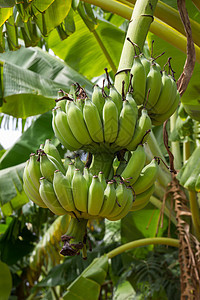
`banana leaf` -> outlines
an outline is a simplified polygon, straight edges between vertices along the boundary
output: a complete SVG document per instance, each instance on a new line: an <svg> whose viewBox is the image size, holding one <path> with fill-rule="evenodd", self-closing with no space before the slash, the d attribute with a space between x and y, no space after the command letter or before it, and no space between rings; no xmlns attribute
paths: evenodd
<svg viewBox="0 0 200 300"><path fill-rule="evenodd" d="M11 292L12 286L12 278L11 273L9 269L8 265L1 261L0 262L0 283L1 299L4 300L8 299Z"/></svg>

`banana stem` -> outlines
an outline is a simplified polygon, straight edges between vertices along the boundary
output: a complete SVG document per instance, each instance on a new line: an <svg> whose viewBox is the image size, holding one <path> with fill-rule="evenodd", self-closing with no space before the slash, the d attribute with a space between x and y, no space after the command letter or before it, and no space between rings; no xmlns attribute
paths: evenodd
<svg viewBox="0 0 200 300"><path fill-rule="evenodd" d="M195 235L200 242L200 216L199 207L197 201L197 196L195 191L189 191L189 198L190 206L190 210L192 214L192 220L194 228Z"/></svg>
<svg viewBox="0 0 200 300"><path fill-rule="evenodd" d="M101 171L103 172L106 179L108 179L111 171L112 174L112 166L114 158L114 154L110 154L106 152L100 152L102 153L97 153L93 154L92 161L90 168L90 172L94 175L99 175L97 174ZM110 177L113 177L114 173L113 175Z"/></svg>
<svg viewBox="0 0 200 300"><path fill-rule="evenodd" d="M107 253L108 258L110 258L110 259L118 255L127 251L129 251L135 248L144 246L153 245L159 244L166 245L179 248L179 240L177 239L161 237L155 237L153 238L148 238L142 239L127 243Z"/></svg>
<svg viewBox="0 0 200 300"><path fill-rule="evenodd" d="M183 159L184 165L185 163L189 158L191 154L190 147L190 143L191 142L187 141L183 143Z"/></svg>
<svg viewBox="0 0 200 300"><path fill-rule="evenodd" d="M136 1L131 18L127 32L120 60L118 69L118 73L115 78L115 85L116 89L120 92L122 91L122 81L126 82L125 87L125 92L129 83L129 74L125 71L121 71L125 69L131 68L133 60L135 53L134 47L132 45L127 39L128 38L134 43L138 45L140 51L142 51L147 34L150 26L153 21L153 14L158 0L142 0Z"/></svg>
<svg viewBox="0 0 200 300"><path fill-rule="evenodd" d="M171 142L171 151L174 156L174 167L176 170L180 170L182 166L182 160L180 148L180 143L177 141L173 142ZM172 132L176 126L177 112L177 110L170 118L170 131Z"/></svg>

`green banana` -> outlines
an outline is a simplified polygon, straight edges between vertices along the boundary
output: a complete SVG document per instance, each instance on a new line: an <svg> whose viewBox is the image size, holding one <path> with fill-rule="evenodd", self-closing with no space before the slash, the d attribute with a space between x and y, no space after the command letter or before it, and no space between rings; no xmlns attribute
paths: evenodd
<svg viewBox="0 0 200 300"><path fill-rule="evenodd" d="M54 214L59 215L63 215L67 213L65 209L60 205L59 201L58 201L53 188L53 184L43 177L41 177L40 180L40 185L39 192L41 197L43 201L46 205Z"/></svg>
<svg viewBox="0 0 200 300"><path fill-rule="evenodd" d="M146 109L142 109L140 118L139 118L133 137L131 141L126 147L129 150L135 150L138 145L142 142L143 143L147 140L148 136L148 135L145 136L146 133L151 130L152 125L151 120Z"/></svg>
<svg viewBox="0 0 200 300"><path fill-rule="evenodd" d="M56 102L56 108L60 108L64 113L65 111L65 109L67 100L63 99Z"/></svg>
<svg viewBox="0 0 200 300"><path fill-rule="evenodd" d="M57 170L57 167L53 161L49 158L48 158L47 154L43 152L43 153L40 154L40 170L43 177L44 177L51 182L53 182L54 171Z"/></svg>
<svg viewBox="0 0 200 300"><path fill-rule="evenodd" d="M55 135L61 143L65 148L71 151L73 151L77 150L77 148L72 146L67 142L66 141L65 137L63 136L62 135L58 129L55 122L55 119L57 112L56 113L57 109L53 109L53 113L52 124L53 130L55 134ZM80 143L80 147L82 146Z"/></svg>
<svg viewBox="0 0 200 300"><path fill-rule="evenodd" d="M155 190L155 184L153 184L153 185L143 192L137 195L136 196L135 200L132 205L131 211L136 211L141 209L145 207L149 202L150 198Z"/></svg>
<svg viewBox="0 0 200 300"><path fill-rule="evenodd" d="M139 56L135 56L134 58L132 67L130 73L132 76L131 85L133 90L132 93L134 99L138 105L144 104L146 87L146 72L144 66L141 61Z"/></svg>
<svg viewBox="0 0 200 300"><path fill-rule="evenodd" d="M83 171L83 175L86 180L88 187L88 189L92 181L92 177L93 177L92 173L90 172L88 167L84 167Z"/></svg>
<svg viewBox="0 0 200 300"><path fill-rule="evenodd" d="M104 189L104 191L107 185L105 177L103 172L101 170L98 175L99 180L103 186Z"/></svg>
<svg viewBox="0 0 200 300"><path fill-rule="evenodd" d="M148 73L149 73L151 65L151 60L146 58L143 53L142 55L141 53L140 58L140 60L143 65L145 69L146 75L146 77Z"/></svg>
<svg viewBox="0 0 200 300"><path fill-rule="evenodd" d="M104 198L104 190L103 185L99 180L98 176L96 175L94 175L92 179L92 180L91 184L89 188L88 199L88 214L96 216L100 214L99 213L103 204Z"/></svg>
<svg viewBox="0 0 200 300"><path fill-rule="evenodd" d="M119 117L122 107L122 97L118 91L117 91L115 87L111 85L110 87L109 96L115 104L118 110L118 115Z"/></svg>
<svg viewBox="0 0 200 300"><path fill-rule="evenodd" d="M105 101L105 99L102 94L102 89L97 85L96 84L93 88L92 98L92 102L94 103L98 110L100 118L101 118L102 121L103 119L103 108Z"/></svg>
<svg viewBox="0 0 200 300"><path fill-rule="evenodd" d="M130 185L132 185L135 183L139 176L141 172L144 167L146 160L146 153L143 146L140 143L136 149L136 150L132 152L132 155L129 160L124 170L121 174L121 176L123 179L127 179L128 177L128 181L130 182Z"/></svg>
<svg viewBox="0 0 200 300"><path fill-rule="evenodd" d="M82 212L87 212L88 204L88 187L86 179L83 176L80 170L79 169L75 169L71 184L72 191L73 197L74 202L76 209Z"/></svg>
<svg viewBox="0 0 200 300"><path fill-rule="evenodd" d="M127 215L130 210L132 206L133 200L133 195L131 189L132 188L126 187L126 192L127 196L126 203L123 208L118 215L112 216L110 216L110 215L106 218L111 221L115 221L119 220L123 218Z"/></svg>
<svg viewBox="0 0 200 300"><path fill-rule="evenodd" d="M76 84L71 84L69 94L70 97L71 95L73 99L76 100L76 91L77 89Z"/></svg>
<svg viewBox="0 0 200 300"><path fill-rule="evenodd" d="M23 174L23 187L26 194L30 200L31 200L39 206L42 207L46 208L46 206L42 199L41 198L39 192L39 188L38 190L32 181L30 175L34 170L33 170L33 166L30 167L30 160L26 160L28 161L26 162Z"/></svg>
<svg viewBox="0 0 200 300"><path fill-rule="evenodd" d="M60 171L56 170L54 173L53 183L53 187L58 200L61 205L65 210L70 212L71 211L76 212L76 209L74 204L71 186L71 182L67 179L67 177L63 175Z"/></svg>
<svg viewBox="0 0 200 300"><path fill-rule="evenodd" d="M87 126L87 128L91 137L94 142L101 143L104 141L103 130L103 128L100 116L98 110L96 106L91 100L87 99L86 98L85 103L83 110L83 114L85 122Z"/></svg>
<svg viewBox="0 0 200 300"><path fill-rule="evenodd" d="M147 76L146 83L146 99L148 96L145 106L147 109L151 109L154 107L158 100L161 90L162 84L162 80L160 71L160 67L157 63L153 62L151 66L150 70Z"/></svg>
<svg viewBox="0 0 200 300"><path fill-rule="evenodd" d="M70 164L69 162L68 168L66 174L67 180L71 183L74 173L75 169L75 166L73 162L71 162Z"/></svg>
<svg viewBox="0 0 200 300"><path fill-rule="evenodd" d="M122 211L125 206L127 202L128 196L129 198L129 193L127 193L127 188L123 182L119 182L116 189L116 201L113 209L110 213L109 215L109 219L118 215Z"/></svg>
<svg viewBox="0 0 200 300"><path fill-rule="evenodd" d="M130 104L133 110L134 114L133 118L134 117L137 121L138 117L138 109L137 104L133 97L131 96L133 95L129 92L127 92L126 97L126 101L127 99Z"/></svg>
<svg viewBox="0 0 200 300"><path fill-rule="evenodd" d="M152 114L151 116L152 124L156 126L160 125L170 117L176 110L178 106L180 99L180 95L178 91L177 92L174 102L171 106L169 110L164 114Z"/></svg>
<svg viewBox="0 0 200 300"><path fill-rule="evenodd" d="M141 194L151 186L152 186L155 181L157 177L158 171L158 164L157 159L153 158L151 162L144 167L141 172L141 173L136 181L132 186L133 189L135 194Z"/></svg>
<svg viewBox="0 0 200 300"><path fill-rule="evenodd" d="M103 107L103 121L104 137L104 141L108 143L112 143L116 140L118 133L118 112L117 108L115 104L110 98L106 98L105 103Z"/></svg>
<svg viewBox="0 0 200 300"><path fill-rule="evenodd" d="M82 111L78 108L74 102L70 102L70 104L67 113L67 120L70 128L74 136L80 144L84 145L91 144L92 142L92 140L90 136L85 122L84 119Z"/></svg>
<svg viewBox="0 0 200 300"><path fill-rule="evenodd" d="M32 153L30 156L29 167L28 165L30 179L34 185L37 190L39 190L40 183L39 180L41 176L42 178L42 175L40 169L40 163L38 159L38 155L35 155L35 153Z"/></svg>
<svg viewBox="0 0 200 300"><path fill-rule="evenodd" d="M137 120L135 117L132 107L128 101L129 100L125 100L124 102L123 100L123 107L120 114L119 121L119 131L116 139L114 143L118 146L125 148L126 145L129 144L133 137L135 129L136 122Z"/></svg>
<svg viewBox="0 0 200 300"><path fill-rule="evenodd" d="M156 104L152 109L152 113L159 114L164 114L169 110L171 106L174 102L176 95L177 90L176 85L174 89L174 83L173 85L174 79L172 82L172 79L167 75L166 71L163 71L162 74L162 86L160 94L158 100Z"/></svg>
<svg viewBox="0 0 200 300"><path fill-rule="evenodd" d="M57 129L62 137L66 142L68 144L74 149L78 150L79 149L82 147L82 143L79 142L74 135L72 129L71 131L70 125L68 121L68 115L70 114L65 113L59 109L58 108L56 113L55 120L55 125ZM72 104L73 105L76 107L74 103L72 102L70 102L70 108ZM68 111L69 112L69 108Z"/></svg>
<svg viewBox="0 0 200 300"><path fill-rule="evenodd" d="M63 165L61 157L59 153L59 152L56 147L51 141L52 140L46 139L43 150L44 150L45 153L55 158L57 161L61 166Z"/></svg>
<svg viewBox="0 0 200 300"><path fill-rule="evenodd" d="M116 170L115 175L121 175L124 170L125 169L127 165L127 161L125 160L121 160Z"/></svg>
<svg viewBox="0 0 200 300"><path fill-rule="evenodd" d="M113 209L116 203L116 191L114 186L114 182L113 181L109 181L104 191L104 198L102 207L99 213L99 214L101 217L105 217L109 216L109 215Z"/></svg>
<svg viewBox="0 0 200 300"><path fill-rule="evenodd" d="M55 165L58 170L60 170L64 175L66 172L66 170L61 160L61 163L56 160L58 159L55 159L55 157L48 154L47 155L48 159L52 161Z"/></svg>

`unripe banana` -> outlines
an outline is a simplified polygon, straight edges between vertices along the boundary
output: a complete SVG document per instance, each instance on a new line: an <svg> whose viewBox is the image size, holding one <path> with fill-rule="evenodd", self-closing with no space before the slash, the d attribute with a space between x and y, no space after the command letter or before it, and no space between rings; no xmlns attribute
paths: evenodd
<svg viewBox="0 0 200 300"><path fill-rule="evenodd" d="M137 121L138 117L138 109L137 104L133 97L132 98L132 94L128 92L126 95L126 101L127 99L130 104L134 112L134 117Z"/></svg>
<svg viewBox="0 0 200 300"><path fill-rule="evenodd" d="M87 128L91 137L94 142L101 143L104 141L103 130L101 119L99 115L98 109L92 101L86 98L84 107L83 112L84 119L87 126Z"/></svg>
<svg viewBox="0 0 200 300"><path fill-rule="evenodd" d="M64 159L63 164L65 168L67 173L69 163L71 163L72 162L70 157L68 156Z"/></svg>
<svg viewBox="0 0 200 300"><path fill-rule="evenodd" d="M162 76L162 85L160 94L158 100L156 104L151 111L156 114L161 114L166 113L173 103L176 96L176 89L174 94L174 90L173 83L171 79L167 74L166 71L163 71Z"/></svg>
<svg viewBox="0 0 200 300"><path fill-rule="evenodd" d="M30 172L31 174L33 170L33 166L34 165L30 166L30 160L28 160L25 165L24 171L23 174L23 187L26 194L30 200L31 200L39 206L45 208L46 206L42 199L41 198L39 192L39 188L38 190L32 181L30 176Z"/></svg>
<svg viewBox="0 0 200 300"><path fill-rule="evenodd" d="M72 130L71 130L69 122L68 124L68 120L69 108L68 110L68 114L65 113L59 109L58 108L56 113L55 120L55 125L61 136L62 136L63 140L66 140L66 143L70 145L72 148L77 150L81 148L82 146L82 144L78 141L74 135ZM76 107L74 103L72 102L70 102L70 108L72 104L72 106Z"/></svg>
<svg viewBox="0 0 200 300"><path fill-rule="evenodd" d="M104 191L107 185L105 177L103 172L101 170L98 175L99 180L103 186L104 189Z"/></svg>
<svg viewBox="0 0 200 300"><path fill-rule="evenodd" d="M127 161L125 160L121 160L123 161L120 161L119 165L116 170L115 174L117 175L121 175L124 170L125 169L127 165Z"/></svg>
<svg viewBox="0 0 200 300"><path fill-rule="evenodd" d="M74 159L74 164L76 169L79 169L82 173L85 166L83 162L80 158L80 155L76 155Z"/></svg>
<svg viewBox="0 0 200 300"><path fill-rule="evenodd" d="M74 136L80 144L84 145L91 144L92 142L92 140L87 129L87 128L86 124L84 120L82 111L76 106L74 102L71 102L68 109L67 114L67 120L70 128Z"/></svg>
<svg viewBox="0 0 200 300"><path fill-rule="evenodd" d="M74 202L76 209L82 212L87 212L88 204L88 186L86 180L79 169L75 169L71 184L73 197Z"/></svg>
<svg viewBox="0 0 200 300"><path fill-rule="evenodd" d="M90 171L89 173L89 168L88 167L84 167L83 171L83 175L86 180L88 187L89 189L90 183L91 185L93 175L92 175Z"/></svg>
<svg viewBox="0 0 200 300"><path fill-rule="evenodd" d="M146 160L146 154L143 146L139 144L135 151L132 152L132 155L128 162L126 167L122 173L121 176L123 179L127 179L128 177L128 181L130 182L130 185L132 185L135 183L139 176L141 172L144 167Z"/></svg>
<svg viewBox="0 0 200 300"><path fill-rule="evenodd" d="M154 157L150 163L143 168L140 175L137 180L132 186L133 189L136 195L142 193L150 187L152 186L155 181L157 177L158 171L158 163L156 159Z"/></svg>
<svg viewBox="0 0 200 300"><path fill-rule="evenodd" d="M83 113L84 106L85 104L85 100L87 99L77 98L75 102L76 105L81 111Z"/></svg>
<svg viewBox="0 0 200 300"><path fill-rule="evenodd" d="M70 87L69 96L72 96L72 99L76 100L76 91L77 89L76 84L72 84Z"/></svg>
<svg viewBox="0 0 200 300"><path fill-rule="evenodd" d="M133 64L131 69L130 74L132 74L132 79L131 83L133 90L132 95L138 105L144 104L146 87L146 72L144 67L143 64L142 64L139 56L135 56L134 59Z"/></svg>
<svg viewBox="0 0 200 300"><path fill-rule="evenodd" d="M125 147L129 150L135 150L138 145L142 142L143 143L147 140L148 136L148 135L145 136L146 133L150 130L151 130L152 125L151 120L148 114L146 109L142 109L141 115L136 126L136 127L132 141Z"/></svg>
<svg viewBox="0 0 200 300"><path fill-rule="evenodd" d="M118 215L114 216L113 217L109 215L107 218L107 219L111 221L115 221L119 220L123 218L127 215L130 210L132 206L133 200L133 195L131 190L128 186L126 189L127 198L126 203L123 209L122 209Z"/></svg>
<svg viewBox="0 0 200 300"><path fill-rule="evenodd" d="M52 140L46 139L43 150L44 150L45 153L49 155L54 157L60 165L63 165L61 157L59 153L59 152L56 147L51 141Z"/></svg>
<svg viewBox="0 0 200 300"><path fill-rule="evenodd" d="M140 58L140 60L143 65L145 69L146 75L146 77L148 73L149 73L151 65L151 60L146 58L143 53L142 55L141 53Z"/></svg>
<svg viewBox="0 0 200 300"><path fill-rule="evenodd" d="M67 100L63 99L64 100L60 100L56 102L56 108L60 108L64 113L65 111L65 109Z"/></svg>
<svg viewBox="0 0 200 300"><path fill-rule="evenodd" d="M178 106L180 99L180 95L178 91L177 90L177 94L173 104L171 106L169 110L164 114L157 114L151 115L152 123L152 124L156 126L160 125L170 117L176 110Z"/></svg>
<svg viewBox="0 0 200 300"><path fill-rule="evenodd" d="M45 152L44 154L44 152L40 154L40 170L43 177L44 177L51 182L53 182L54 171L58 168L57 167L54 162L50 159L48 157Z"/></svg>
<svg viewBox="0 0 200 300"><path fill-rule="evenodd" d="M68 168L66 174L67 180L71 183L74 173L75 169L75 166L73 162L71 162L70 164L69 162Z"/></svg>
<svg viewBox="0 0 200 300"><path fill-rule="evenodd" d="M113 181L109 181L104 191L104 199L102 207L99 213L99 214L101 217L105 217L109 216L114 207L116 203L116 191L114 186L114 182Z"/></svg>
<svg viewBox="0 0 200 300"><path fill-rule="evenodd" d="M149 202L150 198L155 190L155 184L153 184L153 185L143 192L137 195L136 196L135 200L132 205L131 210L132 211L136 211L141 209L145 207Z"/></svg>
<svg viewBox="0 0 200 300"><path fill-rule="evenodd" d="M108 143L112 143L116 140L118 133L118 112L117 108L115 104L110 98L106 98L105 103L103 107L103 121L104 137L104 141Z"/></svg>
<svg viewBox="0 0 200 300"><path fill-rule="evenodd" d="M118 92L115 87L111 85L110 87L109 98L110 96L112 100L115 104L118 110L118 115L119 117L122 107L122 97Z"/></svg>
<svg viewBox="0 0 200 300"><path fill-rule="evenodd" d="M55 122L55 118L57 113L56 111L58 110L54 109L53 112L52 124L53 130L55 134L55 135L61 143L65 148L71 151L74 151L78 149L76 147L72 147L68 142L67 144L65 137L64 138L58 129ZM80 147L82 146L81 144Z"/></svg>
<svg viewBox="0 0 200 300"><path fill-rule="evenodd" d="M158 100L161 90L162 85L162 81L160 69L160 66L154 62L153 62L149 72L147 76L146 83L146 98L148 94L147 104L145 105L147 109L151 109L154 107Z"/></svg>
<svg viewBox="0 0 200 300"><path fill-rule="evenodd" d="M63 175L60 171L57 170L54 172L53 185L54 190L59 202L61 205L65 210L70 212L71 211L76 212L76 209L74 204L71 186L71 183L68 179L67 181L67 177Z"/></svg>
<svg viewBox="0 0 200 300"><path fill-rule="evenodd" d="M129 144L133 137L135 129L136 122L137 120L135 117L134 112L128 100L124 100L126 101L123 101L123 107L120 114L119 121L119 131L117 137L116 141L115 139L115 144L118 146L125 148L126 145Z"/></svg>
<svg viewBox="0 0 200 300"><path fill-rule="evenodd" d="M93 88L92 98L92 102L94 103L98 110L100 118L102 119L103 113L103 108L105 101L105 99L102 94L102 89L97 85L96 84Z"/></svg>
<svg viewBox="0 0 200 300"><path fill-rule="evenodd" d="M61 163L56 160L58 159L54 159L56 158L48 154L47 155L48 159L50 160L55 164L56 168L56 169L60 170L64 175L66 172L66 170L62 162Z"/></svg>
<svg viewBox="0 0 200 300"><path fill-rule="evenodd" d="M58 201L53 188L53 184L43 177L41 178L40 179L40 185L39 192L41 197L43 201L46 205L54 214L59 215L63 215L67 213L65 209L60 205L59 201Z"/></svg>
<svg viewBox="0 0 200 300"><path fill-rule="evenodd" d="M98 176L96 175L94 175L92 179L92 180L91 184L89 188L88 199L88 214L96 216L100 214L99 213L103 204L104 198L104 190L103 185L99 180Z"/></svg>
<svg viewBox="0 0 200 300"><path fill-rule="evenodd" d="M129 193L127 193L127 188L123 182L121 182L117 185L116 192L116 201L115 205L113 209L107 218L109 217L109 219L114 217L118 215L123 209L125 206L127 202L128 196L129 198Z"/></svg>
<svg viewBox="0 0 200 300"><path fill-rule="evenodd" d="M29 175L32 182L37 190L39 190L40 182L41 181L39 181L42 176L40 169L40 163L38 159L38 155L35 155L35 153L32 153L30 156L29 166L28 167L29 171Z"/></svg>

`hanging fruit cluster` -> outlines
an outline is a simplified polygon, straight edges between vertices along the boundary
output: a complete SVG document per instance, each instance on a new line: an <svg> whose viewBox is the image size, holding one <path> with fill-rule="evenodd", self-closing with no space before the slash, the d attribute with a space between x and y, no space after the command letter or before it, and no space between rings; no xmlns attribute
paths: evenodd
<svg viewBox="0 0 200 300"><path fill-rule="evenodd" d="M179 103L180 97L174 77L174 72L172 69L169 58L162 71L160 65L156 62L156 58L147 59L142 52L138 55L135 55L132 67L130 71L130 80L128 88L137 104L138 105L142 105L146 108L151 119L153 125L160 125L170 117L175 111ZM165 69L168 65L169 69L169 75ZM133 45L136 49L137 46L128 39Z"/></svg>
<svg viewBox="0 0 200 300"><path fill-rule="evenodd" d="M28 197L41 207L48 208L56 215L70 214L72 218L67 233L62 238L64 245L61 251L62 255L75 255L81 252L84 258L86 257L87 221L92 218L106 218L112 221L119 220L126 216L129 211L139 210L147 204L154 191L158 169L159 159L155 157L148 163L143 145L147 140L153 124L162 122L169 114L168 109L177 106L179 98L174 80L170 75L166 75L165 71L161 74L159 65L154 61L150 61L139 55L134 58L130 79L128 92L125 94L125 82L122 82L122 90L120 94L110 82L108 74L106 71L108 84L107 88L95 85L90 100L83 88L77 83L72 85L69 94L61 91L62 97L56 100L56 105L53 111L53 119L52 124L55 135L66 149L73 151L82 150L87 153L87 160L83 162L77 154L73 157L68 157L62 160L56 147L48 139L38 150L36 154L31 154L24 171L24 189ZM160 113L158 117L157 110L161 106ZM169 90L165 93L167 85Z"/></svg>

